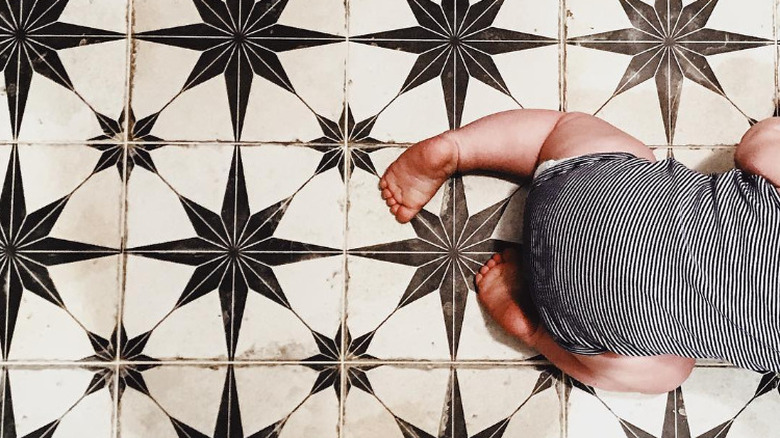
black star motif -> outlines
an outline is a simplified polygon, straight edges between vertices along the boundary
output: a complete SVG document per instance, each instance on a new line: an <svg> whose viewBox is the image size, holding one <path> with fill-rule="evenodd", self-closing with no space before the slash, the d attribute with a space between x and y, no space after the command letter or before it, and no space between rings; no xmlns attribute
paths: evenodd
<svg viewBox="0 0 780 438"><path fill-rule="evenodd" d="M315 176L335 167L339 170L342 180L346 181L351 175L355 166L372 174L378 176L377 172L368 152L359 147L351 145L354 143L363 141L379 143L379 141L369 137L370 132L377 117L371 118L355 123L351 110L348 106L343 112L338 122L332 121L317 114L317 119L323 132L324 136L312 141L309 147L324 153L322 158L315 172ZM349 161L346 176L344 159L346 159L345 144L349 151Z"/></svg>
<svg viewBox="0 0 780 438"><path fill-rule="evenodd" d="M304 360L304 365L319 372L318 378L315 382L311 393L314 394L332 386L335 391L337 398L341 399L341 368L340 364L342 331L340 327L335 337L331 339L317 332L312 332L319 349L320 353ZM377 360L372 356L365 353L374 334L369 333L353 340L349 331L347 329L345 343L347 347L345 360L351 361L360 360ZM353 385L364 391L373 394L373 390L365 372L379 365L360 365L347 368L346 395ZM310 362L334 362L326 364Z"/></svg>
<svg viewBox="0 0 780 438"><path fill-rule="evenodd" d="M151 245L128 250L132 254L188 265L197 266L176 305L179 308L215 290L219 290L228 355L233 361L248 292L250 289L289 309L290 305L276 278L271 267L319 257L339 255L341 251L324 247L279 239L272 237L291 200L286 199L250 216L247 190L240 148L235 146L228 181L220 214L214 213L184 197L179 199L199 237Z"/></svg>
<svg viewBox="0 0 780 438"><path fill-rule="evenodd" d="M7 359L9 353L22 296L25 289L64 309L64 304L48 273L47 266L69 263L117 254L117 250L98 246L59 239L48 236L70 198L70 194L34 212L28 214L26 210L23 184L17 146L13 145L0 200L0 284L2 284L2 298L4 303L0 312L0 343L2 347L2 358Z"/></svg>
<svg viewBox="0 0 780 438"><path fill-rule="evenodd" d="M73 85L56 51L58 50L124 38L124 34L85 27L57 21L70 0L13 0L0 2L0 67L4 71L13 138L17 139L30 87L33 71L73 91Z"/></svg>
<svg viewBox="0 0 780 438"><path fill-rule="evenodd" d="M528 399L510 415L474 435L469 435L458 381L457 370L451 367L449 383L446 393L439 433L435 437L414 425L393 414L396 422L404 437L406 438L502 438L511 420ZM528 398L532 397L541 392L552 387L556 380L553 374L546 372L542 372Z"/></svg>
<svg viewBox="0 0 780 438"><path fill-rule="evenodd" d="M529 49L554 44L557 40L540 36L498 28L491 26L504 0L483 0L470 5L468 0L443 0L440 5L431 0L406 0L416 18L419 26L358 36L349 40L353 41L418 54L417 60L401 88L400 95L437 77L441 78L450 129L460 127L468 83L472 77L513 98L491 56L504 53Z"/></svg>
<svg viewBox="0 0 780 438"><path fill-rule="evenodd" d="M151 333L147 332L132 339L128 339L124 326L119 329L115 329L110 338L106 339L89 332L89 338L95 352L92 356L83 359L84 362L113 362L117 359L121 361L118 372L118 396L120 400L126 387L134 389L150 397L149 390L141 373L159 365L153 364L135 364L131 362L158 362L154 358L141 354L148 340ZM104 388L108 388L113 398L112 382L116 373L113 367L94 368L95 374L86 394L97 392Z"/></svg>
<svg viewBox="0 0 780 438"><path fill-rule="evenodd" d="M670 145L673 141L682 89L683 78L687 78L728 99L721 85L711 68L706 56L769 45L774 42L765 39L729 32L704 28L717 4L718 0L698 0L682 8L682 0L656 0L653 7L639 0L619 0L634 28L619 30L573 38L569 42L580 46L634 56L624 75L610 99L654 77L661 108L667 141Z"/></svg>
<svg viewBox="0 0 780 438"><path fill-rule="evenodd" d="M439 289L444 320L449 340L451 359L456 357L463 320L467 295L473 284L473 276L488 258L510 244L490 238L511 198L501 201L474 215L469 215L462 181L460 177L452 178L445 186L441 210L438 216L423 209L411 222L418 238L350 250L349 254L418 267L394 312Z"/></svg>
<svg viewBox="0 0 780 438"><path fill-rule="evenodd" d="M135 143L139 142L162 142L163 140L150 134L159 113L153 114L137 121L131 108L127 122L129 130L127 138L127 177L128 179L135 165L156 173L156 168L149 152L164 146L164 144L146 143ZM125 111L123 110L118 120L114 120L100 113L95 113L104 134L90 139L90 141L96 141L111 140L117 143L88 144L90 146L103 152L95 167L94 172L99 172L115 165L120 175L124 175L123 165L125 118Z"/></svg>
<svg viewBox="0 0 780 438"><path fill-rule="evenodd" d="M258 75L294 94L294 88L276 54L280 52L338 42L345 39L338 36L276 24L289 0L192 0L204 23L202 23L139 33L139 39L195 50L203 52L184 85L182 92L220 75L224 75L230 106L234 140L240 139L245 117L253 76Z"/></svg>

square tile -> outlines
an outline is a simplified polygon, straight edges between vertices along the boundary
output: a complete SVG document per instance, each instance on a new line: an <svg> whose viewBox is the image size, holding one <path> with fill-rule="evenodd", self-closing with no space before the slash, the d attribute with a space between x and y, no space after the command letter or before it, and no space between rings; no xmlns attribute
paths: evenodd
<svg viewBox="0 0 780 438"><path fill-rule="evenodd" d="M0 243L3 253L0 270L3 280L3 306L8 310L2 313L2 360L44 360L48 361L77 360L96 354L96 339L109 339L116 326L120 292L119 282L122 192L121 180L115 171L97 171L102 152L82 145L0 145L0 167L4 182L0 202Z"/></svg>
<svg viewBox="0 0 780 438"><path fill-rule="evenodd" d="M662 0L653 5L642 1L627 3L624 9L618 1L567 0L566 109L596 114L648 144L659 145L712 145L737 143L751 121L771 116L776 98L775 71L775 36L773 25L774 2L770 0L725 0L718 2L677 2Z"/></svg>
<svg viewBox="0 0 780 438"><path fill-rule="evenodd" d="M343 111L346 52L345 33L345 6L341 0L329 0L312 3L305 0L278 1L274 0L216 0L208 2L189 0L139 0L134 2L134 71L132 89L132 106L140 117L153 117L155 121L150 133L165 140L308 141L322 136L321 120L337 120Z"/></svg>
<svg viewBox="0 0 780 438"><path fill-rule="evenodd" d="M349 104L358 120L371 120L369 132L374 138L387 142L416 141L462 125L490 113L524 106L559 109L559 78L558 3L521 0L444 1L388 2L377 0L350 1L349 26Z"/></svg>
<svg viewBox="0 0 780 438"><path fill-rule="evenodd" d="M377 189L377 178L367 172L355 172L350 181L349 191L348 266L349 270L347 324L353 337L363 340L361 354L387 359L519 359L533 356L532 352L503 334L481 310L475 297L474 274L494 252L520 241L523 192L517 185L490 178L473 176L457 177L447 183L411 224L399 225L389 213ZM383 148L368 154L380 175L401 150L397 148Z"/></svg>
<svg viewBox="0 0 780 438"><path fill-rule="evenodd" d="M485 368L460 366L451 368L400 366L385 365L364 371L350 367L350 377L356 382L346 397L343 434L345 438L372 436L387 438L416 436L421 438L442 437L505 437L528 436L544 438L560 437L561 427L560 419L561 407L557 392L558 380L547 371L530 367L507 367Z"/></svg>
<svg viewBox="0 0 780 438"><path fill-rule="evenodd" d="M51 367L46 369L22 367L3 367L0 378L4 409L0 415L0 428L5 436L34 437L71 437L86 436L98 438L112 438L116 415L114 399L115 383L113 367L107 368Z"/></svg>
<svg viewBox="0 0 780 438"><path fill-rule="evenodd" d="M128 257L123 321L130 338L144 337L144 354L160 359L186 358L244 360L299 360L320 354L335 355L329 360L339 360L338 352L323 351L326 344L341 344L339 331L342 310L343 278L344 186L337 168L314 175L323 154L310 148L286 146L173 145L151 151L154 173L144 168L133 172L128 184Z"/></svg>
<svg viewBox="0 0 780 438"><path fill-rule="evenodd" d="M0 29L4 55L0 88L7 104L0 105L0 140L47 141L84 141L102 133L99 121L102 117L117 118L124 107L127 87L127 0L113 0L95 2L84 0L66 0L55 2L23 2L6 2L0 7L3 23Z"/></svg>
<svg viewBox="0 0 780 438"><path fill-rule="evenodd" d="M774 415L780 401L777 389L778 378L775 373L761 374L746 370L718 367L696 367L687 381L678 389L662 395L646 395L609 392L576 387L568 397L568 436L572 438L598 436L609 437L642 436L671 437L680 436L745 438L754 436L771 437L779 436Z"/></svg>
<svg viewBox="0 0 780 438"><path fill-rule="evenodd" d="M142 372L147 391L127 391L121 400L119 419L120 423L119 437L157 437L161 438L196 437L243 437L310 436L333 438L338 437L339 407L338 399L333 389L320 387L317 372L308 368L294 365L276 366L233 366L203 367L171 365L156 367Z"/></svg>

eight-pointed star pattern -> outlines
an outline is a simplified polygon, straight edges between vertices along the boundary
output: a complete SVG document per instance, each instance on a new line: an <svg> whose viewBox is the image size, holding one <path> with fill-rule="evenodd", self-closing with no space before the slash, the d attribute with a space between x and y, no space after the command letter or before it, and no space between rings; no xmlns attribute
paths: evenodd
<svg viewBox="0 0 780 438"><path fill-rule="evenodd" d="M197 267L174 307L177 309L217 289L221 304L228 358L233 361L249 289L292 311L289 303L271 267L321 257L340 255L342 251L310 244L279 239L272 236L290 204L292 198L285 199L255 214L250 214L245 174L239 146L235 146L221 212L215 213L180 195L179 199L198 237L129 249L127 253Z"/></svg>
<svg viewBox="0 0 780 438"><path fill-rule="evenodd" d="M619 0L634 28L630 28L571 38L567 42L590 48L634 56L612 96L602 107L616 96L650 79L655 78L667 142L673 143L682 89L683 79L687 78L728 99L723 88L705 56L754 48L774 44L769 40L705 27L719 0L697 0L684 7L681 0L656 0L654 7L639 0Z"/></svg>
<svg viewBox="0 0 780 438"><path fill-rule="evenodd" d="M94 333L89 333L89 338L95 353L94 355L84 358L83 362L103 362L107 365L115 361L121 361L118 367L108 366L102 366L92 367L95 374L87 391L88 395L107 387L112 397L114 393L112 387L115 377L118 377L118 398L121 398L126 387L130 387L150 397L149 391L142 373L157 366L157 360L141 353L145 346L151 333L149 332L137 336L129 340L125 328L121 326L116 328L108 340ZM135 362L145 362L140 364Z"/></svg>
<svg viewBox="0 0 780 438"><path fill-rule="evenodd" d="M362 146L353 145L358 142L380 142L368 136L377 118L373 117L356 123L351 110L348 106L342 114L338 122L330 120L318 114L316 116L324 135L310 142L309 147L324 153L322 158L315 171L315 176L335 167L338 169L343 181L348 180L356 166L378 177L377 172L369 154ZM349 156L348 163L345 163L347 155L344 150L349 150Z"/></svg>
<svg viewBox="0 0 780 438"><path fill-rule="evenodd" d="M438 77L441 81L450 129L460 127L468 84L472 77L515 99L490 55L495 55L540 47L557 43L555 39L491 26L505 0L482 0L473 4L466 0L443 0L440 5L431 0L406 0L419 26L350 37L351 41L413 53L419 55L401 88L399 95Z"/></svg>
<svg viewBox="0 0 780 438"><path fill-rule="evenodd" d="M468 292L473 288L473 277L490 256L511 243L490 238L510 200L511 196L473 215L468 211L462 177L454 177L445 184L441 209L438 216L424 209L412 219L411 224L418 237L412 239L353 249L348 252L357 256L418 267L394 312L435 291L439 291L444 321L449 342L450 357L454 360L457 354Z"/></svg>
<svg viewBox="0 0 780 438"><path fill-rule="evenodd" d="M292 93L297 94L276 53L344 41L344 37L282 25L277 22L289 0L192 0L204 23L201 23L145 32L136 35L140 39L203 52L183 86L182 92L220 75L224 76L230 107L234 140L240 140L254 75L259 76Z"/></svg>
<svg viewBox="0 0 780 438"><path fill-rule="evenodd" d="M165 145L159 143L164 141L150 133L160 113L156 113L137 121L134 112L130 108L128 120L125 120L125 110L122 111L118 120L114 120L100 113L96 113L99 123L104 134L90 139L92 141L100 141L100 143L88 143L88 145L103 152L95 167L93 172L99 172L113 166L118 170L120 177L128 178L136 165L152 172L156 172L156 167L149 152ZM127 151L127 171L126 176L123 168L125 161L125 143ZM127 138L125 138L125 126L126 122L128 131ZM109 144L103 141L111 141Z"/></svg>
<svg viewBox="0 0 780 438"><path fill-rule="evenodd" d="M75 92L73 84L56 51L59 50L125 38L125 34L86 27L58 21L69 0L7 0L0 2L0 68L4 71L5 83L13 139L18 137L30 89L33 71Z"/></svg>
<svg viewBox="0 0 780 438"><path fill-rule="evenodd" d="M304 365L319 372L317 379L312 390L312 394L330 387L334 389L337 397L341 399L341 366L340 362L342 350L342 331L340 327L335 337L332 339L313 331L320 353L304 360ZM344 341L346 348L344 359L349 361L362 360L377 360L373 356L366 354L373 333L369 333L358 338L353 339L348 329ZM345 376L346 380L346 395L353 385L369 393L374 392L365 372L376 367L378 365L357 365L349 368Z"/></svg>

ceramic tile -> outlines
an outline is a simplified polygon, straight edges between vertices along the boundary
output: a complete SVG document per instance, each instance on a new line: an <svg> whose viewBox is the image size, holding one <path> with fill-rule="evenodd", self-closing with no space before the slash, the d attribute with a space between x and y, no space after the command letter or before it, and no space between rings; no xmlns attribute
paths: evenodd
<svg viewBox="0 0 780 438"><path fill-rule="evenodd" d="M371 120L368 133L381 141L402 142L415 141L464 124L493 112L525 106L557 109L559 105L558 42L558 4L554 2L539 3L528 0L512 0L453 1L385 2L378 0L359 0L350 2L349 25L350 30L349 101L357 120Z"/></svg>
<svg viewBox="0 0 780 438"><path fill-rule="evenodd" d="M475 368L464 367L450 368L383 366L365 370L350 368L349 373L353 383L345 401L345 410L343 436L347 438L373 436L384 438L399 437L437 438L474 437L478 438L527 436L552 438L560 436L560 401L557 393L558 381L549 371L532 367Z"/></svg>
<svg viewBox="0 0 780 438"><path fill-rule="evenodd" d="M232 437L298 437L311 436L334 438L338 437L339 408L337 396L331 387L322 386L319 378L323 374L306 367L290 365L286 366L231 366L209 367L179 366L159 366L144 371L141 380L145 383L144 390L126 391L121 400L119 419L120 423L119 436L124 437Z"/></svg>
<svg viewBox="0 0 780 438"><path fill-rule="evenodd" d="M759 120L772 114L776 95L774 34L772 22L774 1L767 0L704 2L678 2L662 0L652 5L642 1L628 2L600 1L597 8L592 1L572 0L566 3L567 11L566 100L568 109L596 114L649 144L702 145L736 144L752 120Z"/></svg>
<svg viewBox="0 0 780 438"><path fill-rule="evenodd" d="M0 146L0 166L4 181L0 202L0 244L2 248L3 305L6 310L2 314L2 360L77 360L95 354L95 340L109 337L116 325L118 306L122 191L120 179L115 172L105 172L98 170L101 153L92 148L74 145L34 145L12 146Z"/></svg>
<svg viewBox="0 0 780 438"><path fill-rule="evenodd" d="M257 146L200 145L196 146L166 146L150 153L155 173L144 169L134 171L128 183L128 253L124 321L130 338L143 339L144 353L156 358L301 359L323 353L325 343L339 343L343 270L344 185L336 168L312 176L323 154L309 148L265 145Z"/></svg>
<svg viewBox="0 0 780 438"><path fill-rule="evenodd" d="M586 387L573 388L568 398L568 436L573 438L597 436L622 438L626 436L669 437L689 436L704 437L777 437L776 422L772 416L780 401L777 392L778 377L775 373L761 374L746 370L719 368L696 368L686 382L678 389L667 394L649 395L618 393L596 390Z"/></svg>
<svg viewBox="0 0 780 438"><path fill-rule="evenodd" d="M0 379L2 383L3 409L0 422L4 436L13 437L69 437L88 436L98 438L108 438L112 436L112 429L115 417L113 396L115 389L112 368L99 368L89 369L73 367L44 369L17 367L3 368Z"/></svg>
<svg viewBox="0 0 780 438"><path fill-rule="evenodd" d="M6 1L0 8L0 14L3 18L0 33L2 40L3 61L0 89L6 104L0 106L0 140L47 141L84 141L101 133L99 120L103 117L116 118L124 107L127 73L126 0L113 0L96 3L83 0L64 0L55 2L25 2L21 7Z"/></svg>
<svg viewBox="0 0 780 438"><path fill-rule="evenodd" d="M350 183L349 244L348 325L353 333L365 340L364 353L381 358L417 358L432 359L529 357L528 350L518 351L521 345L501 335L497 327L484 325L487 316L482 314L475 297L474 274L493 253L520 241L520 227L523 196L519 186L490 178L471 176L453 178L445 185L417 218L407 225L399 225L389 213L377 189L377 178L367 172L354 173ZM370 153L372 160L380 174L401 150L385 148ZM460 355L461 342L464 349Z"/></svg>
<svg viewBox="0 0 780 438"><path fill-rule="evenodd" d="M266 0L257 1L235 0L205 2L190 0L140 0L134 2L134 66L132 107L142 117L154 118L151 134L169 140L307 141L321 137L324 131L319 122L338 119L343 111L346 52L345 33L345 6L341 0L330 0L312 3L305 0L280 1Z"/></svg>

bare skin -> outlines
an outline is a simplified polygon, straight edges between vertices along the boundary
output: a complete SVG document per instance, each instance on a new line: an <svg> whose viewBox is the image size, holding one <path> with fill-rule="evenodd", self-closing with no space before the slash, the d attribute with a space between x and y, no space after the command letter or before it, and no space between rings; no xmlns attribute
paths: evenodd
<svg viewBox="0 0 780 438"><path fill-rule="evenodd" d="M453 173L480 170L501 172L522 178L530 176L541 161L599 152L627 152L650 161L656 161L650 149L636 139L603 121L585 114L538 110L516 110L491 115L463 127L415 144L390 165L380 180L381 195L398 222L405 223L412 219ZM531 302L520 288L520 267L517 252L508 251L493 256L480 270L476 277L479 300L491 316L504 329L541 353L562 370L584 383L606 390L651 393L663 393L674 389L687 379L695 363L693 359L671 355L640 357L623 356L610 352L598 355L579 355L568 352L555 343L528 306L525 312L517 302ZM780 184L780 129L780 118L771 118L756 124L746 133L735 154L737 167L763 176L775 186Z"/></svg>
<svg viewBox="0 0 780 438"><path fill-rule="evenodd" d="M419 212L422 207L430 200L439 188L458 168L458 150L443 137L436 137L419 143L420 147L414 147L407 150L403 159L397 160L389 166L379 183L382 194L391 212L399 222L406 223Z"/></svg>
<svg viewBox="0 0 780 438"><path fill-rule="evenodd" d="M535 345L539 334L540 327L537 317L530 315L530 305L526 311L522 310L513 297L521 296L520 283L520 268L519 255L514 249L508 249L500 254L494 254L485 264L476 275L476 284L479 292L478 297L482 305L493 318L509 333L518 338L527 345Z"/></svg>

